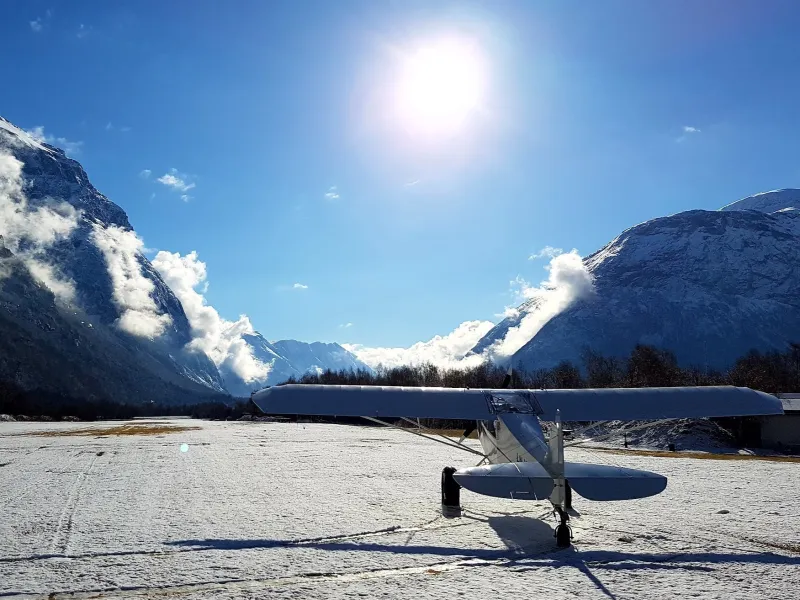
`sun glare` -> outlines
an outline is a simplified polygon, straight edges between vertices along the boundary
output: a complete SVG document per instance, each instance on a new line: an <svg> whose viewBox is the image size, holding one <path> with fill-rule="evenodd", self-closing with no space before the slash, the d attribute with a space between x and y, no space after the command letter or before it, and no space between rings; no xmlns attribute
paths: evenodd
<svg viewBox="0 0 800 600"><path fill-rule="evenodd" d="M403 58L397 87L396 108L403 126L411 133L436 136L460 131L466 122L480 107L484 90L485 80L484 65L478 49L465 42L451 39L420 47Z"/></svg>

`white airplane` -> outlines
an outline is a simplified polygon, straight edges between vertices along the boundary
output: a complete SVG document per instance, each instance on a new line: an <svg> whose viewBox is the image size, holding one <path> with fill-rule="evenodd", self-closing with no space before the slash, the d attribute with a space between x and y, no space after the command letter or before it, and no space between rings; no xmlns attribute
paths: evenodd
<svg viewBox="0 0 800 600"><path fill-rule="evenodd" d="M317 385L291 385L266 388L254 393L250 398L264 414L360 417L391 427L386 418L399 418L418 426L418 419L447 419L476 421L475 428L465 431L460 440L423 433L406 428L401 429L482 456L479 465L458 469L446 466L442 474L442 511L447 516L461 516L459 488L483 495L520 500L549 500L559 521L554 533L559 547L569 547L572 537L569 522L572 489L586 499L597 501L631 500L656 495L666 488L667 478L659 474L641 470L603 465L565 462L563 422L645 421L691 418L770 415L784 413L778 397L746 388L724 386L707 387L530 390ZM464 444L464 440L476 427L483 452ZM549 438L545 436L539 421L554 422Z"/></svg>

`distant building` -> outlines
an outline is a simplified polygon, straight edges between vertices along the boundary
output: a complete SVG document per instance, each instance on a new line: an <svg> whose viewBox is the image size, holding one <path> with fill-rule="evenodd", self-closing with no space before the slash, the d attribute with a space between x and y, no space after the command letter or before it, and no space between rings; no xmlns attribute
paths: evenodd
<svg viewBox="0 0 800 600"><path fill-rule="evenodd" d="M777 394L783 405L784 415L763 416L760 421L760 429L761 445L765 447L796 452L800 451L800 392L790 394Z"/></svg>

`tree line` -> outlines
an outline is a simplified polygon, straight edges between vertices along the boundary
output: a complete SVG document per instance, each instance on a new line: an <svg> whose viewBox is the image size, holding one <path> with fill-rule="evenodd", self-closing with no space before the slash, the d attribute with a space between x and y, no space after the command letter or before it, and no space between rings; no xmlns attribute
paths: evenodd
<svg viewBox="0 0 800 600"><path fill-rule="evenodd" d="M74 418L84 421L126 419L148 416L190 416L194 418L228 420L238 418L246 412L252 412L248 400L238 399L230 403L211 401L189 404L159 404L148 402L137 404L117 402L112 398L102 398L98 397L84 398L69 396L61 393L43 390L24 390L15 383L0 381L0 413L37 419L44 417L55 420Z"/></svg>
<svg viewBox="0 0 800 600"><path fill-rule="evenodd" d="M673 352L642 344L635 347L627 357L621 358L604 356L587 349L582 353L581 368L570 361L564 361L552 368L526 369L519 365L513 369L508 387L528 389L550 389L628 387L665 387L730 385L750 388L770 393L800 392L800 344L793 344L784 352L761 352L754 350L739 359L730 369L722 371L698 367L680 367ZM326 371L319 373L308 373L298 378L292 377L285 383L308 384L449 387L468 388L498 388L503 386L508 369L487 361L476 366L464 369L442 368L432 364L386 368L380 367L372 371Z"/></svg>
<svg viewBox="0 0 800 600"><path fill-rule="evenodd" d="M750 388L770 393L800 392L800 344L792 344L785 352L762 352L752 351L741 358L729 369L721 371L697 367L680 367L673 352L646 345L637 345L626 358L604 356L587 349L583 352L580 366L566 360L551 368L525 369L518 365L513 371L506 387L529 389L597 388L612 387L660 387L730 385ZM189 416L206 419L234 420L246 413L258 413L257 409L248 399L233 399L229 402L211 401L189 404L120 403L112 398L78 398L51 391L24 390L14 383L0 381L0 414L43 416L59 420L69 416L83 420L126 419L143 416ZM354 385L409 386L475 388L501 388L506 382L507 368L487 362L465 369L442 368L432 364L368 370L329 370L319 373L308 373L298 378L292 377L284 383ZM336 422L356 421L340 419Z"/></svg>

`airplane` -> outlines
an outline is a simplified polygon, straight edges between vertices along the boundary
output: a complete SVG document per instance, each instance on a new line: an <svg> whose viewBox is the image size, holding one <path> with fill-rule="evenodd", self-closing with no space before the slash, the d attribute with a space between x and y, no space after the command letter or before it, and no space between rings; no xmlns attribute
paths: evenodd
<svg viewBox="0 0 800 600"><path fill-rule="evenodd" d="M657 473L624 467L564 461L564 422L655 421L683 418L739 417L784 414L778 397L748 388L727 386L652 388L556 389L507 389L508 375L503 387L495 389L288 384L265 388L252 394L251 400L264 414L359 417L436 441L482 457L478 465L463 468L445 467L442 473L442 511L445 517L461 517L460 488L487 496L520 500L550 501L558 523L553 533L558 547L570 547L572 538L569 522L573 492L594 502L640 499L661 493L667 487L667 478ZM447 419L472 421L476 424L457 441L420 426L419 419ZM482 452L462 442L477 428ZM419 431L399 427L385 420L389 416L419 426ZM552 422L549 438L543 431L541 421Z"/></svg>

